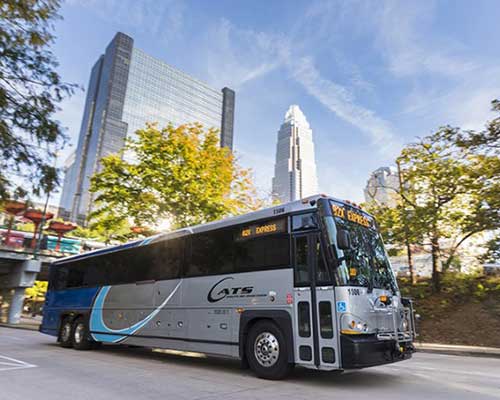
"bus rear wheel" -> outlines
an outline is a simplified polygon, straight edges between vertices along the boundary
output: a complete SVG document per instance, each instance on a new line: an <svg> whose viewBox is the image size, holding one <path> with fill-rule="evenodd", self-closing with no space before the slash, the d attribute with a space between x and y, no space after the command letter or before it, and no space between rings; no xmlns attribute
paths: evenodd
<svg viewBox="0 0 500 400"><path fill-rule="evenodd" d="M246 345L246 356L250 367L258 377L273 380L277 380L285 378L291 370L293 365L288 362L288 350L284 335L276 324L271 321L265 320L258 322L252 326L248 335Z"/></svg>
<svg viewBox="0 0 500 400"><path fill-rule="evenodd" d="M72 337L73 347L78 350L88 350L93 348L94 343L90 337L90 334L86 323L83 317L79 317L74 321L72 329Z"/></svg>
<svg viewBox="0 0 500 400"><path fill-rule="evenodd" d="M59 342L61 346L65 348L69 348L73 347L72 336L72 324L70 318L64 318L61 324L61 326L59 336Z"/></svg>

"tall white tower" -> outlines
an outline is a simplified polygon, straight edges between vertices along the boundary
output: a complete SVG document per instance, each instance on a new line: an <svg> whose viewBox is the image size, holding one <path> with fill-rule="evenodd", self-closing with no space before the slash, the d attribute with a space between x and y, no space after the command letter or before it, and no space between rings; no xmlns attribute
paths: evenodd
<svg viewBox="0 0 500 400"><path fill-rule="evenodd" d="M278 135L275 170L274 177L272 183L273 197L283 202L293 201L317 193L317 178L312 131L304 114L297 105L291 105L286 113L284 122L281 126Z"/></svg>

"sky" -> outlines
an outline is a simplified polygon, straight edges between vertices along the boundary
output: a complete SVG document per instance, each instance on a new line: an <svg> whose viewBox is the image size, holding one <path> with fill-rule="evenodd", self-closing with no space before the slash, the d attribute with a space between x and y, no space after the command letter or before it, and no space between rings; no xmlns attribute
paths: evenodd
<svg viewBox="0 0 500 400"><path fill-rule="evenodd" d="M492 0L414 1L329 1L271 0L267 1L201 0L184 1L168 0L68 0L61 8L62 20L55 24L56 41L53 50L60 64L59 70L63 79L86 88L92 66L118 30L133 37L135 46L218 89L227 86L236 91L234 146L240 164L253 170L256 185L262 194L270 193L278 129L290 104L299 104L313 129L320 192L358 202L363 200L363 189L372 171L382 166L392 165L403 146L431 133L440 126L449 124L469 129L481 129L491 116L489 102L500 95L500 56L497 40L500 30L500 2ZM76 146L84 106L85 90L80 90L62 104L58 117L66 128L74 146L65 149L60 161ZM54 195L51 200L56 203L60 195Z"/></svg>

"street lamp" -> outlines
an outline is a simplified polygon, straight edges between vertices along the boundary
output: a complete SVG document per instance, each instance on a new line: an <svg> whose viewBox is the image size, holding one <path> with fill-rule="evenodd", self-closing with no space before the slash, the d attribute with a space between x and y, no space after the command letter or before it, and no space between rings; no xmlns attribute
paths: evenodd
<svg viewBox="0 0 500 400"><path fill-rule="evenodd" d="M46 211L47 210L42 211L37 209L27 209L23 215L26 218L30 220L34 223L34 232L33 237L31 242L31 246L35 251L35 255L37 250L41 247L39 243L41 238L40 236L37 242L37 234L39 230L39 227L41 227L40 232L43 228L43 224L48 220L52 219L54 216L54 214Z"/></svg>
<svg viewBox="0 0 500 400"><path fill-rule="evenodd" d="M69 232L77 228L77 225L70 222L56 221L50 221L48 229L55 232L56 232L58 237L57 242L55 247L55 251L58 252L60 249L61 240L64 234Z"/></svg>
<svg viewBox="0 0 500 400"><path fill-rule="evenodd" d="M12 200L6 202L4 206L4 211L10 215L8 225L8 229L6 235L4 239L4 243L9 246L9 239L15 217L22 213L26 208L26 203Z"/></svg>

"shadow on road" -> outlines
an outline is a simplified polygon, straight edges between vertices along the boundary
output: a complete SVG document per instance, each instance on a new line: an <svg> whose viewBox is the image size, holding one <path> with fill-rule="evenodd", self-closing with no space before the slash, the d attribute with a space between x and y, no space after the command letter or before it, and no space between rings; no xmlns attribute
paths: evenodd
<svg viewBox="0 0 500 400"><path fill-rule="evenodd" d="M123 345L104 345L95 351L103 354L107 354L122 358L124 363L132 358L138 360L162 362L165 366L172 364L198 370L200 374L216 371L237 376L253 377L252 371L248 369L241 369L239 360L210 357L202 358L155 352L148 348L121 346ZM338 371L323 371L309 370L305 368L296 367L288 379L294 382L313 386L334 387L349 389L350 388L359 388L359 384L366 388L374 388L383 387L397 382L401 377L376 369L355 370L342 373ZM52 343L47 346L60 347L56 344ZM63 351L73 351L64 348ZM88 353L77 352L83 355Z"/></svg>

